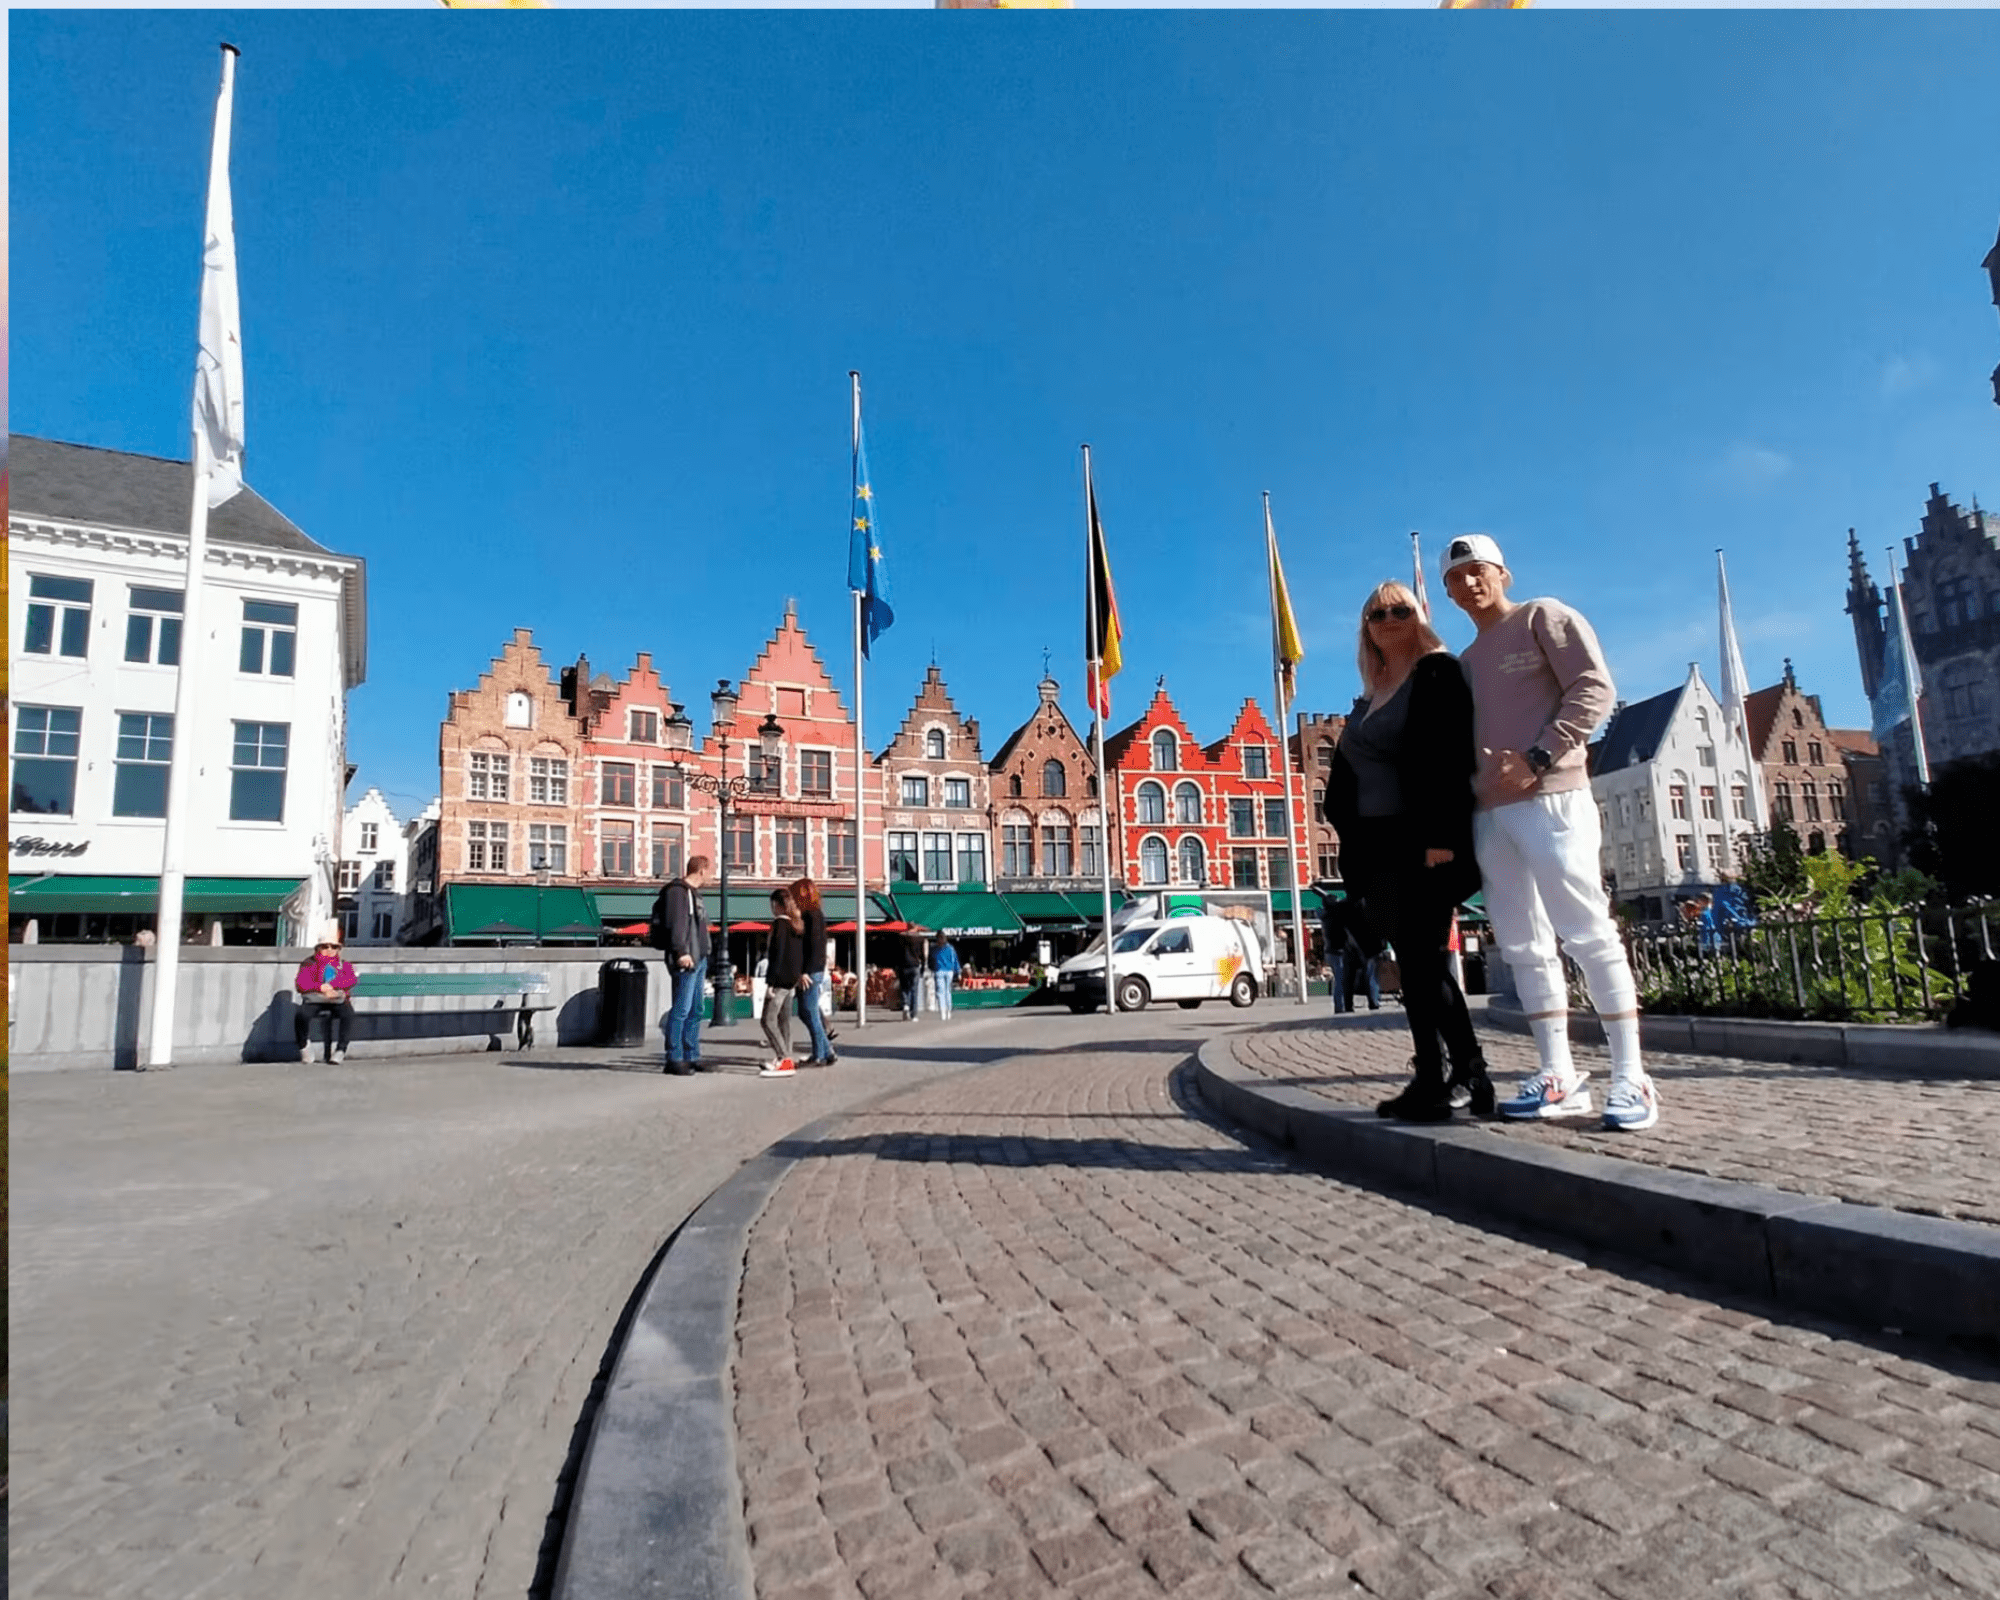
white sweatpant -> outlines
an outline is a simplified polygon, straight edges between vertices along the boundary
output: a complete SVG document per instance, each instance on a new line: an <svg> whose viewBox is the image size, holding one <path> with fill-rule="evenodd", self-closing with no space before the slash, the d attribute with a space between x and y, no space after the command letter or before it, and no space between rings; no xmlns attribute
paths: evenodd
<svg viewBox="0 0 2000 1600"><path fill-rule="evenodd" d="M1513 973L1524 1011L1530 1016L1568 1011L1561 951L1566 951L1583 970L1594 1007L1600 1015L1630 1014L1637 1010L1635 982L1602 884L1599 858L1601 831L1593 793L1586 787L1531 798L1476 813L1474 820L1475 851L1483 880L1485 903L1505 959Z"/></svg>

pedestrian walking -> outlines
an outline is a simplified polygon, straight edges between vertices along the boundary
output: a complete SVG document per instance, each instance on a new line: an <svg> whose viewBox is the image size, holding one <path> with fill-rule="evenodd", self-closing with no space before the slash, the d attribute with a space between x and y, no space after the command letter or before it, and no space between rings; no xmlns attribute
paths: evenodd
<svg viewBox="0 0 2000 1600"><path fill-rule="evenodd" d="M344 1062L351 1035L352 1010L351 993L358 979L354 967L343 958L342 938L337 923L332 923L307 959L301 963L294 982L300 998L294 1021L297 1047L301 1060L308 1058L313 1021L325 1018L329 1061L336 1064Z"/></svg>
<svg viewBox="0 0 2000 1600"><path fill-rule="evenodd" d="M1353 1012L1357 980L1365 971L1371 1010L1379 1008L1380 996L1373 959L1365 957L1357 930L1364 927L1358 902L1350 897L1337 897L1332 888L1323 888L1321 916L1325 961L1329 974L1333 1008L1336 1015Z"/></svg>
<svg viewBox="0 0 2000 1600"><path fill-rule="evenodd" d="M1403 1004L1414 1047L1412 1082L1376 1109L1384 1117L1421 1122L1448 1120L1455 1102L1490 1115L1495 1096L1461 990L1450 974L1445 952L1454 907L1479 886L1472 840L1473 708L1463 675L1404 584L1379 584L1363 606L1357 656L1365 693L1351 711L1328 777L1324 815L1340 834L1349 892L1359 899L1372 939L1387 936L1397 955Z"/></svg>
<svg viewBox="0 0 2000 1600"><path fill-rule="evenodd" d="M803 876L790 886L793 903L803 918L803 944L805 983L798 993L797 1007L809 1031L812 1055L805 1065L815 1067L831 1066L838 1059L831 1045L826 1019L828 984L827 950L828 940L821 892L813 879Z"/></svg>
<svg viewBox="0 0 2000 1600"><path fill-rule="evenodd" d="M672 994L668 1018L665 1073L685 1076L703 1069L700 1053L701 1010L711 950L708 922L700 891L708 881L712 864L709 857L698 855L688 861L683 875L667 882L656 897L651 920L651 943L663 950Z"/></svg>
<svg viewBox="0 0 2000 1600"><path fill-rule="evenodd" d="M779 888L770 894L771 920L765 959L765 987L760 1023L772 1054L761 1069L762 1077L794 1076L797 1066L792 1054L790 1009L796 996L808 986L804 968L804 937L806 924L789 888Z"/></svg>
<svg viewBox="0 0 2000 1600"><path fill-rule="evenodd" d="M906 929L901 936L902 943L899 956L898 977L904 1020L915 1020L919 1009L921 979L925 962L924 943L915 929Z"/></svg>
<svg viewBox="0 0 2000 1600"><path fill-rule="evenodd" d="M937 1009L941 1022L950 1020L952 1013L952 993L955 980L960 970L959 958L950 938L943 935L932 956L931 967Z"/></svg>
<svg viewBox="0 0 2000 1600"><path fill-rule="evenodd" d="M1641 1059L1636 986L1600 874L1601 824L1587 777L1587 738L1614 705L1615 689L1594 631L1578 612L1554 598L1509 601L1510 574L1496 541L1483 534L1453 538L1440 560L1447 592L1478 629L1461 660L1472 691L1477 759L1475 843L1495 936L1513 973L1536 1042L1540 1068L1500 1110L1511 1118L1558 1118L1590 1115L1592 1098L1571 1056L1563 952L1579 964L1610 1045L1611 1081L1602 1116L1605 1127L1636 1132L1658 1122L1658 1095Z"/></svg>

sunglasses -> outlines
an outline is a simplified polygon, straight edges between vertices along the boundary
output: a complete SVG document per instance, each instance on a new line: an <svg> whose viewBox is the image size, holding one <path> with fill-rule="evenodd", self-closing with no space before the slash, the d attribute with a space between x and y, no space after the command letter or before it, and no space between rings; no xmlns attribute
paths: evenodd
<svg viewBox="0 0 2000 1600"><path fill-rule="evenodd" d="M1413 605L1399 603L1391 606L1378 606L1367 611L1365 615L1367 622L1378 623L1391 618L1401 621L1410 619L1416 614Z"/></svg>

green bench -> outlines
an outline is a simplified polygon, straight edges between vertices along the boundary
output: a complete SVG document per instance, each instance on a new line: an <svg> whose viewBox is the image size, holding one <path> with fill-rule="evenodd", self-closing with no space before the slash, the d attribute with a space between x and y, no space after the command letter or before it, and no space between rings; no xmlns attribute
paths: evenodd
<svg viewBox="0 0 2000 1600"><path fill-rule="evenodd" d="M554 1008L546 973L439 972L377 971L359 973L352 994L357 1000L417 997L437 997L494 1000L493 1012L514 1011L519 1049L533 1045L533 1014Z"/></svg>

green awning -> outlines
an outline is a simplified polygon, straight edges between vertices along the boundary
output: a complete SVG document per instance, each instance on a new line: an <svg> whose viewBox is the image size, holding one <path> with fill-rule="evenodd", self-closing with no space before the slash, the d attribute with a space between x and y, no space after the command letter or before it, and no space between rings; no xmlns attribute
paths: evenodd
<svg viewBox="0 0 2000 1600"><path fill-rule="evenodd" d="M8 876L9 914L30 915L88 912L155 913L159 904L159 878L150 875L141 877L21 874ZM189 877L184 880L183 910L190 913L275 912L302 887L303 879Z"/></svg>
<svg viewBox="0 0 2000 1600"><path fill-rule="evenodd" d="M899 917L915 926L960 937L1011 936L1023 932L1022 922L1000 895L991 891L920 891L896 890L891 897Z"/></svg>
<svg viewBox="0 0 2000 1600"><path fill-rule="evenodd" d="M450 942L470 941L512 943L596 943L601 933L600 911L590 892L571 887L449 884L445 888L447 937Z"/></svg>
<svg viewBox="0 0 2000 1600"><path fill-rule="evenodd" d="M1049 891L1006 892L1002 898L1023 923L1043 926L1073 928L1082 927L1088 919L1065 894Z"/></svg>
<svg viewBox="0 0 2000 1600"><path fill-rule="evenodd" d="M1069 891L1065 896L1081 919L1093 926L1101 925L1103 918L1103 898L1101 894L1084 894ZM1114 886L1111 895L1114 914L1127 903L1130 897L1119 887Z"/></svg>
<svg viewBox="0 0 2000 1600"><path fill-rule="evenodd" d="M658 887L595 889L591 894L604 925L625 926L649 920L658 891ZM770 883L744 885L732 882L730 893L731 922L754 920L768 914ZM829 924L855 919L855 891L821 889L824 917ZM718 886L712 882L701 892L710 924L719 926L721 899ZM886 895L870 892L870 921L890 920L896 914Z"/></svg>
<svg viewBox="0 0 2000 1600"><path fill-rule="evenodd" d="M1292 914L1292 896L1290 890L1275 890L1271 893L1274 917L1289 919ZM1302 892L1302 909L1307 916L1318 917L1322 906L1322 898L1316 890L1307 889Z"/></svg>

